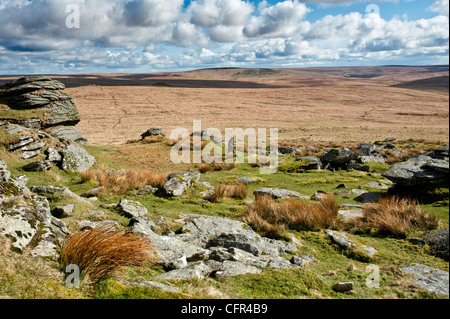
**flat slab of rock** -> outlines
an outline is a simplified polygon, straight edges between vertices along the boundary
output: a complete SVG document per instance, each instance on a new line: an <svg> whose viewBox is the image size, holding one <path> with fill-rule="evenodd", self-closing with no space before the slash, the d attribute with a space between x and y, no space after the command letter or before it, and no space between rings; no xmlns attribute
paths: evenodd
<svg viewBox="0 0 450 319"><path fill-rule="evenodd" d="M355 219L364 217L364 213L362 209L354 209L352 210L339 210L338 214L339 214L341 218L345 221L347 221Z"/></svg>
<svg viewBox="0 0 450 319"><path fill-rule="evenodd" d="M168 176L165 182L163 187L166 193L171 196L182 196L186 190L187 190L200 180L201 174L198 172L182 172L180 173L175 173Z"/></svg>
<svg viewBox="0 0 450 319"><path fill-rule="evenodd" d="M123 199L119 202L118 208L121 214L128 218L135 218L145 216L148 212L147 208L139 202Z"/></svg>
<svg viewBox="0 0 450 319"><path fill-rule="evenodd" d="M350 239L348 236L343 233L331 230L326 230L327 235L341 248L348 251L353 254L360 254L364 256L369 258L373 258L378 251L374 248L370 246L363 245L355 241Z"/></svg>
<svg viewBox="0 0 450 319"><path fill-rule="evenodd" d="M254 191L254 194L256 198L261 197L266 197L264 196L270 197L274 199L276 199L293 198L291 197L307 200L310 198L307 196L301 195L301 194L297 192L284 189L274 188L259 188Z"/></svg>
<svg viewBox="0 0 450 319"><path fill-rule="evenodd" d="M46 130L47 133L56 138L61 139L68 139L73 141L80 145L85 145L87 142L87 140L75 126L56 126L58 127L53 127Z"/></svg>
<svg viewBox="0 0 450 319"><path fill-rule="evenodd" d="M82 173L90 169L93 165L97 163L96 159L90 154L82 147L76 144L71 144L62 149L61 152L63 158L62 163L62 169L66 171L73 172Z"/></svg>
<svg viewBox="0 0 450 319"><path fill-rule="evenodd" d="M414 284L431 292L434 292L448 296L449 294L449 273L441 270L430 267L425 265L412 263L409 263L402 266L401 267L402 270L409 274L416 276L418 279L413 282Z"/></svg>

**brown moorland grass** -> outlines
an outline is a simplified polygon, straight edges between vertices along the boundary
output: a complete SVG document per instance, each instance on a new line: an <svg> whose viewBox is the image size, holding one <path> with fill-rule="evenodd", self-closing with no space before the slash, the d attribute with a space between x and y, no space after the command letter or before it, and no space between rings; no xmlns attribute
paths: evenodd
<svg viewBox="0 0 450 319"><path fill-rule="evenodd" d="M415 230L432 230L439 227L439 221L437 217L429 215L426 211L422 210L417 201L405 198L401 198L397 196L392 196L380 199L377 205L366 205L364 208L364 217L350 222L349 226L353 232L373 232L380 236L404 239Z"/></svg>
<svg viewBox="0 0 450 319"><path fill-rule="evenodd" d="M239 199L243 200L247 198L247 188L242 184L231 184L233 185L225 184L220 184L215 190L213 194L209 197L209 201L213 203L217 203L221 200L225 198L230 198Z"/></svg>
<svg viewBox="0 0 450 319"><path fill-rule="evenodd" d="M151 252L155 249L148 239L139 237L126 230L116 230L115 226L111 225L106 225L98 228L89 228L83 229L69 237L63 245L61 250L60 263L65 270L68 265L75 265L79 267L81 278L89 281L93 286L101 280L111 275L120 268L128 266L139 267L152 258Z"/></svg>
<svg viewBox="0 0 450 319"><path fill-rule="evenodd" d="M100 184L103 188L103 192L111 194L123 195L137 188L147 186L158 187L162 187L167 177L167 174L157 174L148 170L141 170L137 171L131 170L132 171L120 172L111 172L107 173L103 172L86 171L82 173L82 180L85 182L90 181L94 181Z"/></svg>
<svg viewBox="0 0 450 319"><path fill-rule="evenodd" d="M289 199L284 201L278 202L269 197L259 197L253 205L248 206L242 217L243 221L247 223L257 231L268 237L275 238L286 238L285 234L287 230L311 230L315 231L323 229L331 229L339 227L339 221L338 217L339 203L334 195L328 195L322 199L317 203L311 203L298 199Z"/></svg>

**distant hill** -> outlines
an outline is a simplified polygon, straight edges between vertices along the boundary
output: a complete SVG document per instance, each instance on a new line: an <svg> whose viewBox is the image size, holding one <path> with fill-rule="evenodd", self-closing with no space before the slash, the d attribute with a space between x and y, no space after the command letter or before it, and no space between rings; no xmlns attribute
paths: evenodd
<svg viewBox="0 0 450 319"><path fill-rule="evenodd" d="M429 90L434 91L449 92L449 75L443 76L413 81L401 83L393 86L394 87L411 89L420 90Z"/></svg>

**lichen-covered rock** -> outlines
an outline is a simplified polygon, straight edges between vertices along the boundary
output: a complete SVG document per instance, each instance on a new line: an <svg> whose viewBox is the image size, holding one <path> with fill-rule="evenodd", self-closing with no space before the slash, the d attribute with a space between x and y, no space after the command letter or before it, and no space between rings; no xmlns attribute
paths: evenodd
<svg viewBox="0 0 450 319"><path fill-rule="evenodd" d="M37 161L39 162L35 162L28 164L23 167L23 170L27 172L43 172L47 171L51 169L52 165L50 161Z"/></svg>
<svg viewBox="0 0 450 319"><path fill-rule="evenodd" d="M135 218L145 216L148 212L147 208L139 202L123 199L119 202L118 208L121 214L128 218Z"/></svg>
<svg viewBox="0 0 450 319"><path fill-rule="evenodd" d="M261 197L266 197L264 196L270 197L274 199L280 199L293 197L307 200L310 197L302 195L301 194L297 192L284 189L272 188L259 188L254 191L254 194L256 198Z"/></svg>
<svg viewBox="0 0 450 319"><path fill-rule="evenodd" d="M357 257L361 256L369 259L373 258L378 251L374 248L370 246L365 245L361 245L361 244L351 239L343 233L331 230L326 230L327 235L342 249L350 252L350 254Z"/></svg>
<svg viewBox="0 0 450 319"><path fill-rule="evenodd" d="M61 139L66 139L71 140L82 146L86 144L87 140L75 126L56 126L58 127L53 127L46 130L47 133L56 138Z"/></svg>
<svg viewBox="0 0 450 319"><path fill-rule="evenodd" d="M405 272L415 276L419 279L413 281L414 284L431 292L433 292L448 296L449 294L449 274L448 272L433 268L425 265L413 263L409 263L401 266L401 269Z"/></svg>
<svg viewBox="0 0 450 319"><path fill-rule="evenodd" d="M168 176L163 186L166 193L171 196L182 196L186 190L190 188L199 181L201 174L198 172L183 172L179 173L175 173Z"/></svg>
<svg viewBox="0 0 450 319"><path fill-rule="evenodd" d="M449 171L449 164L448 160L439 159L435 159L429 156L419 155L408 160L408 161L393 165L390 169L383 174L383 176L395 183L401 185L409 186L420 185L434 185L442 183L448 183Z"/></svg>
<svg viewBox="0 0 450 319"><path fill-rule="evenodd" d="M418 237L422 238L429 247L431 254L442 258L449 261L449 228L445 229L440 229L427 232Z"/></svg>
<svg viewBox="0 0 450 319"><path fill-rule="evenodd" d="M327 169L331 168L336 169L345 169L351 161L358 160L359 156L355 154L345 147L340 149L332 149L327 152L321 157L321 161L323 165L323 167Z"/></svg>
<svg viewBox="0 0 450 319"><path fill-rule="evenodd" d="M82 147L76 144L71 143L66 147L61 150L61 153L63 158L61 166L63 170L71 172L76 172L81 173L90 169L97 162L95 158L90 154Z"/></svg>
<svg viewBox="0 0 450 319"><path fill-rule="evenodd" d="M5 183L9 181L11 176L11 174L6 164L3 160L0 159L0 183Z"/></svg>

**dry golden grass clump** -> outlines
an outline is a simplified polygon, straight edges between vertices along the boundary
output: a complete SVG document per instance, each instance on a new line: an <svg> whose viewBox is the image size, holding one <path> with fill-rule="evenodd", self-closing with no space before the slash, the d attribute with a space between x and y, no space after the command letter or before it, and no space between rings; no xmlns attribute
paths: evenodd
<svg viewBox="0 0 450 319"><path fill-rule="evenodd" d="M289 199L284 201L278 202L269 197L259 197L254 204L248 207L243 216L243 221L253 227L256 231L261 233L265 236L275 238L283 238L287 230L311 230L332 229L339 226L339 222L338 215L339 205L334 195L329 195L321 199L320 203L311 203L298 199Z"/></svg>
<svg viewBox="0 0 450 319"><path fill-rule="evenodd" d="M217 203L221 200L225 198L230 198L239 199L243 200L247 198L247 188L242 184L231 184L233 185L225 184L220 184L215 190L215 192L210 196L209 201L213 203Z"/></svg>
<svg viewBox="0 0 450 319"><path fill-rule="evenodd" d="M215 171L230 171L236 168L236 164L234 163L227 164L223 163L214 162L210 164L204 163L202 163L199 168L199 171L202 173L210 172Z"/></svg>
<svg viewBox="0 0 450 319"><path fill-rule="evenodd" d="M82 173L82 179L84 182L93 181L99 183L105 193L110 193L119 195L123 195L135 189L147 186L158 187L162 187L167 177L165 174L159 174L146 170L139 170L141 171L111 172L107 173L103 172L86 171Z"/></svg>
<svg viewBox="0 0 450 319"><path fill-rule="evenodd" d="M396 238L406 238L413 230L432 230L439 227L439 220L435 216L431 216L425 211L423 211L417 201L412 200L395 196L380 199L377 205L364 206L364 217L351 223L354 232L374 232L380 236Z"/></svg>
<svg viewBox="0 0 450 319"><path fill-rule="evenodd" d="M98 228L86 228L70 236L62 247L60 261L61 266L65 269L69 265L75 265L79 267L81 278L88 281L94 285L103 279L111 275L120 268L129 266L138 267L142 266L146 262L151 260L154 247L148 239L137 236L126 230L116 230L115 225L106 225Z"/></svg>

